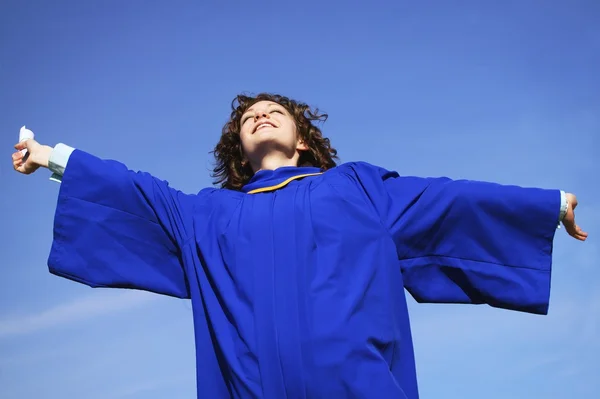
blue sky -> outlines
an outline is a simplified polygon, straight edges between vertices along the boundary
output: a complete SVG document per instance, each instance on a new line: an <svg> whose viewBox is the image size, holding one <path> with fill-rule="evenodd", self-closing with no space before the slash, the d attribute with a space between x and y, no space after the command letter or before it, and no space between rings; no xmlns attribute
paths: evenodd
<svg viewBox="0 0 600 399"><path fill-rule="evenodd" d="M52 238L52 221L58 185L49 181L47 170L26 177L11 171L10 155L20 127L26 124L41 142L52 145L63 142L169 180L173 186L191 193L210 184L211 151L229 114L229 103L238 92L275 91L314 104L331 115L324 129L344 161L363 160L406 174L475 179L572 191L579 197L578 220L591 235L586 243L575 242L560 229L556 238L550 314L544 317L467 305L420 305L409 299L422 398L598 398L600 359L600 178L600 2L589 0L368 2L104 1L31 1L5 0L0 3L0 171L2 194L0 198L0 398L192 398L195 393L192 320L189 302L132 291L92 289L48 274L46 261Z"/></svg>

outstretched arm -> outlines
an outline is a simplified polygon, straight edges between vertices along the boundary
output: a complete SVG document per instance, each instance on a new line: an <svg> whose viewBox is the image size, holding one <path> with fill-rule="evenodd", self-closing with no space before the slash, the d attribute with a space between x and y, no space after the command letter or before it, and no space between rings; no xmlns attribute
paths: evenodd
<svg viewBox="0 0 600 399"><path fill-rule="evenodd" d="M453 303L486 303L492 306L536 313L547 313L550 289L553 241L559 219L561 200L561 191L500 185L491 183L443 178L400 177L395 173L359 164L355 167L360 180L396 245L405 287L418 302ZM573 194L565 194L568 204L563 222L569 234L583 241L588 236L576 224L573 210L578 202Z"/></svg>
<svg viewBox="0 0 600 399"><path fill-rule="evenodd" d="M54 224L54 238L48 261L50 271L57 275L95 287L119 287L140 289L183 298L189 296L182 257L186 240L192 229L190 225L194 196L186 195L169 187L167 183L145 173L131 171L119 162L103 160L80 150L68 151L68 165L55 165L54 172L61 172L64 166L64 176L56 176L62 180L57 205ZM27 149L27 158L19 151L13 154L13 166L19 173L29 174L41 167L49 167L54 149L29 140L14 146L18 150Z"/></svg>

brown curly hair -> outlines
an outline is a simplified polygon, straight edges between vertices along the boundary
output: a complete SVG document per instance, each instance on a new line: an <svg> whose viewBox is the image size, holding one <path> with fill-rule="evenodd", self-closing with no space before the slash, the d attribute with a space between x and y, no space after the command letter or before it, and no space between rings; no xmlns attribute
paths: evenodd
<svg viewBox="0 0 600 399"><path fill-rule="evenodd" d="M312 121L324 122L329 115L320 113L318 109L312 109L306 104L278 94L261 93L253 97L240 94L235 97L231 104L232 110L229 121L224 125L220 140L213 151L216 162L212 175L215 184L220 184L222 188L240 190L252 177L254 173L243 153L240 136L241 117L248 108L259 101L272 101L284 107L294 119L298 135L308 148L308 151L301 151L298 166L310 166L317 167L324 171L336 166L337 152L330 144L330 140L322 135L321 131Z"/></svg>

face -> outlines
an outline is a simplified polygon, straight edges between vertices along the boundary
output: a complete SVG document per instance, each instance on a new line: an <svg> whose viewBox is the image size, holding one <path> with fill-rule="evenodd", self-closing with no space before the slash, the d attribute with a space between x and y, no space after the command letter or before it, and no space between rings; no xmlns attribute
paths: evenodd
<svg viewBox="0 0 600 399"><path fill-rule="evenodd" d="M243 151L255 171L262 165L262 159L275 155L284 159L291 160L299 158L299 151L307 149L298 136L294 119L284 107L274 102L268 101L261 101L254 104L242 115L241 122L240 137Z"/></svg>

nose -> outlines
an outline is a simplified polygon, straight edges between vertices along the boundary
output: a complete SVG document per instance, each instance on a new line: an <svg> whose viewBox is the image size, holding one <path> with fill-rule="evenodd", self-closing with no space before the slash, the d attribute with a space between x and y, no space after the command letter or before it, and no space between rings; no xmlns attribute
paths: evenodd
<svg viewBox="0 0 600 399"><path fill-rule="evenodd" d="M269 118L270 118L269 114L265 112L257 112L254 117L254 120L255 122L264 117L268 119Z"/></svg>

